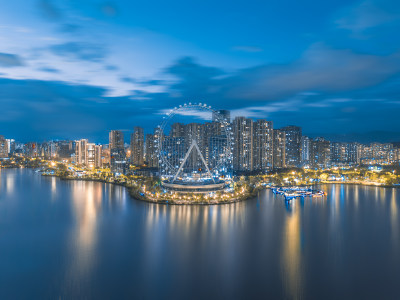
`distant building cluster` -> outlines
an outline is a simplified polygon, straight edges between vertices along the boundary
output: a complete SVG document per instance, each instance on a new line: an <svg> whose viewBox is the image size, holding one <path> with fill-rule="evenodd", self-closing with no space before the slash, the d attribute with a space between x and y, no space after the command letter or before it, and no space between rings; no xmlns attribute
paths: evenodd
<svg viewBox="0 0 400 300"><path fill-rule="evenodd" d="M303 135L301 127L289 125L275 130L272 121L261 119L255 120L244 117L235 117L231 122L229 110L217 111L231 126L233 137L233 170L238 173L270 171L274 169L297 167L304 167L322 169L335 166L380 165L398 164L400 160L400 145L396 143L372 143L368 145L355 142L337 142L329 141L322 137L313 138ZM130 144L125 144L123 131L113 130L109 132L109 143L103 145L90 142L86 139L70 141L52 141L40 143L35 142L21 143L0 135L0 159L6 159L12 155L31 157L37 157L54 160L63 160L91 168L99 168L107 166L115 173L126 173L130 165L141 167L157 168L159 161L157 154L157 131L145 134L144 128L134 127L133 132L130 136ZM206 149L203 155L207 160L217 156L222 150L218 148L224 143L218 140L220 127L213 116L212 122L183 124L179 123L172 124L169 135L164 137L166 144L169 138L175 142L170 144L183 147L196 135L196 140L205 144L200 149ZM171 153L178 150L170 149Z"/></svg>

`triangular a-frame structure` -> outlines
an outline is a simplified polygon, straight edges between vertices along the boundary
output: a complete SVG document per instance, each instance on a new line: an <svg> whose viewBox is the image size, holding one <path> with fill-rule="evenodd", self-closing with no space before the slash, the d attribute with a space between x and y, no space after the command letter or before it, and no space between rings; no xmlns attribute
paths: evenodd
<svg viewBox="0 0 400 300"><path fill-rule="evenodd" d="M195 139L193 139L191 145L188 150L179 168L172 181L173 182L175 182L176 179L181 172L191 152L195 150L193 149L196 149L207 171L207 172L212 179L215 184L215 181L204 158L199 148Z"/></svg>

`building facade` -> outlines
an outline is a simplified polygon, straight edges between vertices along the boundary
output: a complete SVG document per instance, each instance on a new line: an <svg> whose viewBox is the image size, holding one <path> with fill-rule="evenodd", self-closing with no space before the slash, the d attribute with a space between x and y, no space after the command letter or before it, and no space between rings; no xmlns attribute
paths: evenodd
<svg viewBox="0 0 400 300"><path fill-rule="evenodd" d="M122 131L118 130L112 130L109 134L109 142L110 168L112 173L126 174L126 168L126 155L124 145L124 136Z"/></svg>
<svg viewBox="0 0 400 300"><path fill-rule="evenodd" d="M285 163L286 167L299 167L301 163L301 157L300 153L302 132L301 128L297 126L290 125L279 129L285 133Z"/></svg>
<svg viewBox="0 0 400 300"><path fill-rule="evenodd" d="M254 138L253 139L254 143L253 148L253 169L261 171L271 170L273 167L273 125L272 121L261 120L257 120L253 125Z"/></svg>
<svg viewBox="0 0 400 300"><path fill-rule="evenodd" d="M300 153L301 157L301 166L304 167L308 167L310 164L310 146L311 140L310 138L306 136L302 136L301 139Z"/></svg>
<svg viewBox="0 0 400 300"><path fill-rule="evenodd" d="M142 166L144 163L144 131L142 127L134 127L134 131L131 135L131 145L130 143L131 149L131 163L137 166Z"/></svg>
<svg viewBox="0 0 400 300"><path fill-rule="evenodd" d="M330 142L321 137L317 137L311 142L310 155L310 161L311 167L316 168L324 169L329 167L330 165Z"/></svg>
<svg viewBox="0 0 400 300"><path fill-rule="evenodd" d="M8 142L7 141L4 137L5 136L0 136L0 158L7 158L9 154Z"/></svg>
<svg viewBox="0 0 400 300"><path fill-rule="evenodd" d="M282 131L274 128L273 133L273 167L276 168L285 168L286 166L285 154L286 148L286 136L285 132Z"/></svg>
<svg viewBox="0 0 400 300"><path fill-rule="evenodd" d="M233 167L234 171L253 171L253 120L248 118L242 117L236 117L233 121L232 125L234 145L233 146Z"/></svg>

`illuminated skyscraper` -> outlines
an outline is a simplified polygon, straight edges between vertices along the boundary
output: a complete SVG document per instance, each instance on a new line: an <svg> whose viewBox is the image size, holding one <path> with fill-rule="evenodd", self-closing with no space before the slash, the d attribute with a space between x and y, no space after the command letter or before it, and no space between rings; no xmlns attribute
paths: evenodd
<svg viewBox="0 0 400 300"><path fill-rule="evenodd" d="M29 157L34 158L38 156L38 144L35 142L28 142L24 147L25 156Z"/></svg>
<svg viewBox="0 0 400 300"><path fill-rule="evenodd" d="M330 163L330 142L321 137L317 138L311 142L310 155L310 163L313 168L325 168L329 167Z"/></svg>
<svg viewBox="0 0 400 300"><path fill-rule="evenodd" d="M131 163L132 163L137 166L142 166L144 163L144 132L142 127L134 127L134 131L131 135Z"/></svg>
<svg viewBox="0 0 400 300"><path fill-rule="evenodd" d="M253 169L253 120L243 117L236 117L232 123L233 137L234 142L233 149L233 167L235 171L252 171Z"/></svg>
<svg viewBox="0 0 400 300"><path fill-rule="evenodd" d="M124 136L122 131L116 130L112 130L109 134L109 140L110 160L110 164L111 172L124 174L126 171L126 158L124 146Z"/></svg>
<svg viewBox="0 0 400 300"><path fill-rule="evenodd" d="M184 137L185 133L185 125L181 123L173 123L171 126L171 130L169 136L174 137Z"/></svg>
<svg viewBox="0 0 400 300"><path fill-rule="evenodd" d="M286 140L286 135L284 131L276 129L274 129L273 132L273 167L276 168L284 168L286 167L285 160Z"/></svg>
<svg viewBox="0 0 400 300"><path fill-rule="evenodd" d="M300 146L301 140L302 132L301 128L296 126L291 125L281 128L281 131L285 132L286 139L285 144L285 161L286 167L299 167L300 165L300 152L301 144Z"/></svg>
<svg viewBox="0 0 400 300"><path fill-rule="evenodd" d="M347 152L348 147L348 143L340 142L331 142L330 145L330 158L332 165L338 166L339 165L347 164L349 162L348 151Z"/></svg>
<svg viewBox="0 0 400 300"><path fill-rule="evenodd" d="M87 153L86 149L87 149L88 140L86 139L82 139L75 142L75 162L80 165L82 165L86 164L86 157Z"/></svg>
<svg viewBox="0 0 400 300"><path fill-rule="evenodd" d="M8 153L9 153L7 140L2 136L0 136L0 158L6 158L8 157Z"/></svg>
<svg viewBox="0 0 400 300"><path fill-rule="evenodd" d="M111 130L109 134L109 148L112 149L124 149L124 136L122 131L118 130Z"/></svg>
<svg viewBox="0 0 400 300"><path fill-rule="evenodd" d="M158 167L158 159L156 149L156 138L155 134L146 134L145 147L145 160L148 166L151 167Z"/></svg>
<svg viewBox="0 0 400 300"><path fill-rule="evenodd" d="M310 138L306 136L302 136L301 139L300 154L301 152L301 165L302 167L309 166L310 162L310 146L311 140Z"/></svg>
<svg viewBox="0 0 400 300"><path fill-rule="evenodd" d="M13 154L16 148L15 141L14 139L6 139L8 146L8 152L9 154Z"/></svg>
<svg viewBox="0 0 400 300"><path fill-rule="evenodd" d="M272 121L261 120L257 120L253 125L254 138L253 147L253 169L262 171L269 170L273 168L273 126Z"/></svg>

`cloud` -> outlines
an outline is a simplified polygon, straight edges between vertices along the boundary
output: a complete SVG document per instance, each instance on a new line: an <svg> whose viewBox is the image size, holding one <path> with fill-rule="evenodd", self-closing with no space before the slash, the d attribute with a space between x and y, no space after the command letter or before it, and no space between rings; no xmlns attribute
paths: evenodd
<svg viewBox="0 0 400 300"><path fill-rule="evenodd" d="M195 59L191 57L183 57L164 70L166 74L174 76L178 80L170 86L171 95L177 95L191 99L195 98L197 99L215 93L220 83L218 77L225 74L224 70L214 67L204 66L197 63Z"/></svg>
<svg viewBox="0 0 400 300"><path fill-rule="evenodd" d="M307 50L299 60L286 65L268 65L260 66L243 70L235 76L226 79L225 86L227 91L227 95L232 98L240 98L266 100L275 100L302 92L307 91L315 91L336 92L356 89L366 87L380 83L394 75L400 71L400 53L396 53L386 56L381 56L356 53L347 49L336 49L330 48L322 44L315 44Z"/></svg>
<svg viewBox="0 0 400 300"><path fill-rule="evenodd" d="M197 119L207 121L211 121L212 119L212 113L208 111L204 110L187 109L185 110L180 110L176 112L176 115L187 117L193 117ZM173 110L169 109L162 109L157 114L163 115L167 115Z"/></svg>
<svg viewBox="0 0 400 300"><path fill-rule="evenodd" d="M94 44L83 42L69 42L50 46L50 51L55 54L59 56L63 56L72 59L82 60L95 62L99 62L103 60L106 55L106 50L102 45Z"/></svg>
<svg viewBox="0 0 400 300"><path fill-rule="evenodd" d="M5 135L14 137L24 141L31 140L41 141L45 139L58 138L77 138L86 137L106 141L108 130L114 128L127 129L139 124L144 124L151 115L144 115L143 110L138 101L133 101L127 97L104 97L105 88L53 81L27 80L17 80L0 78L0 108L8 113L3 115L14 117L5 119L0 116L1 125L8 129Z"/></svg>
<svg viewBox="0 0 400 300"><path fill-rule="evenodd" d="M22 66L24 65L22 60L19 55L14 54L4 53L0 53L0 67L7 67L5 68Z"/></svg>
<svg viewBox="0 0 400 300"><path fill-rule="evenodd" d="M218 68L200 65L193 58L185 57L166 69L167 74L172 75L177 78L176 82L169 87L170 94L189 99L197 98L216 99L234 101L277 101L303 93L319 93L323 92L336 93L370 87L383 82L400 72L400 52L384 56L357 53L347 49L336 49L328 47L323 44L319 43L311 46L300 59L287 64L281 65L268 64L240 70L234 73L228 74Z"/></svg>
<svg viewBox="0 0 400 300"><path fill-rule="evenodd" d="M110 71L116 71L120 69L116 66L114 65L113 65L106 65L104 68L105 70Z"/></svg>
<svg viewBox="0 0 400 300"><path fill-rule="evenodd" d="M118 13L118 9L116 3L112 2L106 2L102 4L100 8L101 8L101 10L104 14L105 15L111 17L115 17Z"/></svg>
<svg viewBox="0 0 400 300"><path fill-rule="evenodd" d="M264 50L260 47L252 46L237 46L233 47L233 50L243 52L254 53L258 52L262 52Z"/></svg>
<svg viewBox="0 0 400 300"><path fill-rule="evenodd" d="M74 24L66 23L61 25L59 30L63 33L75 33L82 29L82 27L78 25Z"/></svg>
<svg viewBox="0 0 400 300"><path fill-rule="evenodd" d="M136 83L136 80L135 79L131 77L125 76L126 77L121 77L120 80L122 82L132 83Z"/></svg>
<svg viewBox="0 0 400 300"><path fill-rule="evenodd" d="M40 12L43 16L49 20L54 21L58 21L62 18L62 14L60 10L55 6L53 1L51 0L39 0L37 3L38 9L39 7Z"/></svg>
<svg viewBox="0 0 400 300"><path fill-rule="evenodd" d="M365 0L367 1L362 1L353 6L348 7L343 13L335 22L338 28L350 30L356 33L388 23L395 21L400 20L400 6L396 1L386 0L381 1L371 0Z"/></svg>
<svg viewBox="0 0 400 300"><path fill-rule="evenodd" d="M39 71L51 73L60 73L60 70L50 67L42 67L38 69Z"/></svg>

